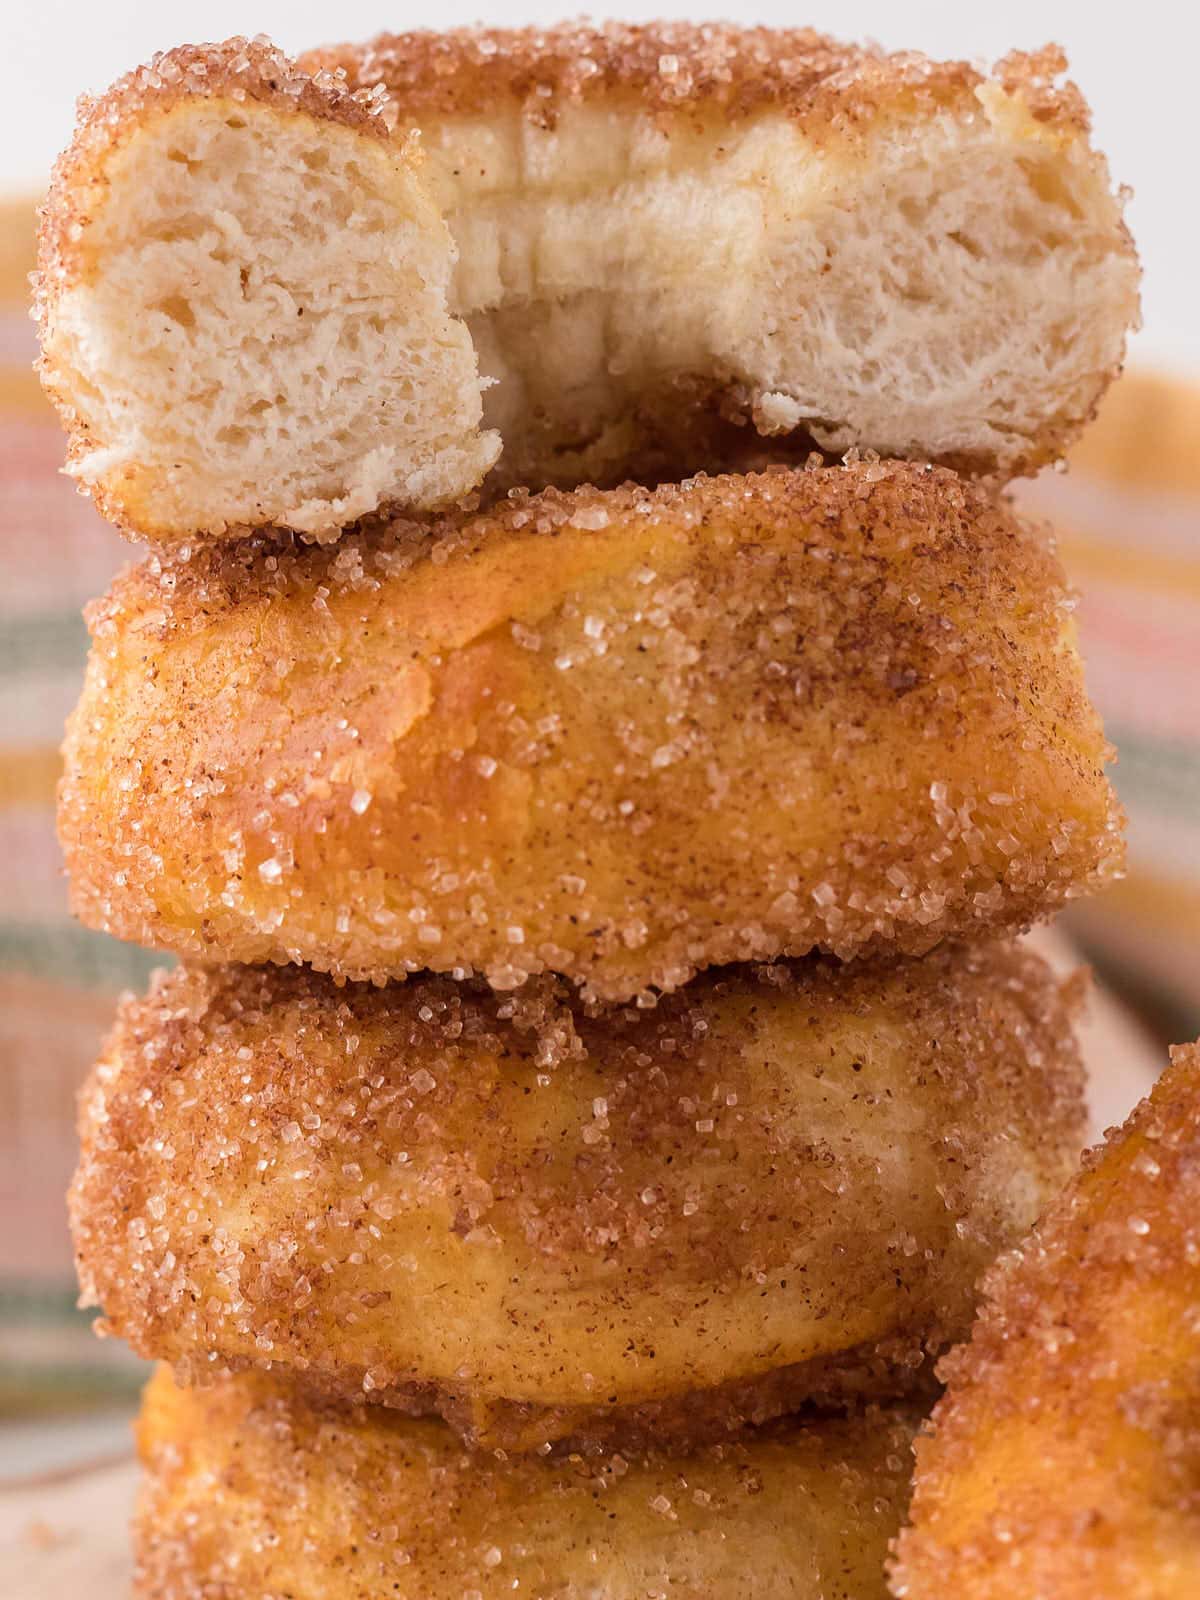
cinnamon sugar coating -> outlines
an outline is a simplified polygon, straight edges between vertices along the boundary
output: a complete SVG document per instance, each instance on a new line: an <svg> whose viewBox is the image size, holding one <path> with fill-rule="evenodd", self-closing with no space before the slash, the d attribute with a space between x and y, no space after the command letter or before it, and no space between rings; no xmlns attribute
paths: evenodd
<svg viewBox="0 0 1200 1600"><path fill-rule="evenodd" d="M754 1592L771 1600L885 1600L884 1561L887 1541L904 1514L914 1417L908 1409L871 1409L851 1419L783 1423L688 1456L660 1450L583 1458L490 1460L467 1452L441 1424L305 1404L292 1387L262 1377L230 1379L204 1391L180 1391L161 1370L147 1389L138 1436L146 1477L135 1526L136 1595L142 1600L230 1600L233 1596L288 1596L292 1600L490 1600L516 1592L533 1600L648 1600L736 1600L753 1571Z"/></svg>
<svg viewBox="0 0 1200 1600"><path fill-rule="evenodd" d="M726 23L649 22L644 24L572 22L545 28L465 28L380 35L365 43L320 47L297 58L302 70L341 72L353 89L385 89L388 115L396 120L475 115L518 100L532 121L552 128L564 106L624 95L659 115L687 118L712 112L736 122L766 107L780 109L815 136L823 126L846 134L891 111L969 100L989 78L964 61L937 62L917 52L886 53L872 45L846 44L808 28L742 27ZM1062 80L1067 60L1053 45L1035 54L1014 53L999 63L994 77L1007 92L1023 94L1040 123L1085 132L1090 124L1086 104L1075 85Z"/></svg>
<svg viewBox="0 0 1200 1600"><path fill-rule="evenodd" d="M1173 1051L1173 1064L1126 1124L1086 1157L1083 1169L1027 1242L998 1265L986 1285L986 1302L969 1342L942 1363L948 1392L918 1446L912 1525L899 1540L893 1591L906 1600L1003 1600L1034 1594L1069 1600L1180 1600L1200 1592L1200 1048Z"/></svg>
<svg viewBox="0 0 1200 1600"><path fill-rule="evenodd" d="M68 727L59 819L76 912L89 926L205 960L300 961L342 977L382 979L430 968L512 989L537 972L559 972L606 1000L677 987L705 965L808 953L923 952L946 937L1018 928L1114 878L1122 865L1121 814L1102 770L1108 750L1082 684L1064 576L1049 545L993 497L944 470L873 462L689 481L660 489L518 495L485 513L353 533L334 551L260 541L132 568L88 614L94 642L83 697Z"/></svg>
<svg viewBox="0 0 1200 1600"><path fill-rule="evenodd" d="M1030 951L986 944L880 967L824 961L711 971L652 1008L585 1006L566 984L537 979L515 997L429 975L395 986L343 985L299 969L229 968L162 975L145 1001L128 1001L81 1101L82 1158L70 1201L84 1298L105 1308L108 1329L195 1381L250 1365L277 1367L317 1391L446 1415L470 1441L522 1451L554 1441L718 1436L808 1399L903 1391L927 1379L931 1357L969 1326L979 1272L1028 1227L1069 1172L1082 1137L1081 1069L1070 1029L1074 997Z"/></svg>

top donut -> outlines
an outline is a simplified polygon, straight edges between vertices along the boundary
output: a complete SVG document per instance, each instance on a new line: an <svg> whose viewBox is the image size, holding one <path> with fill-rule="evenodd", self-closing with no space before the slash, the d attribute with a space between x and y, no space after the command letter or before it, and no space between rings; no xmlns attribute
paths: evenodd
<svg viewBox="0 0 1200 1600"><path fill-rule="evenodd" d="M1119 365L1137 309L1138 264L1104 160L1090 145L1087 110L1056 51L1005 60L993 71L837 44L808 30L616 25L398 35L289 60L260 40L171 50L82 107L79 131L57 168L43 220L37 300L45 382L70 432L69 469L124 532L170 545L279 525L323 542L370 513L451 506L476 490L676 476L741 461L765 435L775 456L863 447L1004 480L1057 458L1087 421Z"/></svg>

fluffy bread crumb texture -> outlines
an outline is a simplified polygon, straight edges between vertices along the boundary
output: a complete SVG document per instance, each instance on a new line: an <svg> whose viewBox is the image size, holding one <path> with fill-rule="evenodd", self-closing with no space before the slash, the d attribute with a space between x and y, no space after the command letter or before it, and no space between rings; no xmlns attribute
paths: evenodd
<svg viewBox="0 0 1200 1600"><path fill-rule="evenodd" d="M497 456L500 441L481 427L480 380L468 330L447 308L454 249L447 227L417 176L413 149L387 133L349 97L312 84L273 53L251 45L238 57L231 46L197 61L162 59L94 108L82 139L106 144L103 156L87 161L82 148L59 176L43 245L44 373L72 431L70 470L115 518L163 542L276 522L319 537L392 500L429 507L455 501L476 484Z"/></svg>
<svg viewBox="0 0 1200 1600"><path fill-rule="evenodd" d="M1086 110L1055 52L1007 60L988 78L966 65L840 46L808 30L618 25L415 34L314 53L297 66L259 42L169 51L92 104L58 169L44 220L40 296L45 380L71 431L71 470L125 529L168 543L275 523L323 540L370 510L447 504L488 478L489 488L652 476L648 455L680 475L710 462L713 417L734 420L745 434L841 452L855 445L1005 478L1056 458L1088 419L1117 368L1137 309L1137 262L1103 158L1089 146Z"/></svg>

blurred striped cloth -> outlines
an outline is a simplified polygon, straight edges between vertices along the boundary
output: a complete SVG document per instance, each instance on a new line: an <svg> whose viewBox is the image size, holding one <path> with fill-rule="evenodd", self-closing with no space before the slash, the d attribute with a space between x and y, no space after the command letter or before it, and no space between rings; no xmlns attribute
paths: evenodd
<svg viewBox="0 0 1200 1600"><path fill-rule="evenodd" d="M1053 522L1065 564L1080 592L1079 620L1089 686L1120 756L1113 777L1129 816L1129 870L1124 882L1072 909L1066 924L1117 979L1135 989L1177 1039L1200 1031L1200 388L1135 370L1117 383L1072 457L1070 472L1047 472L1016 490L1020 504Z"/></svg>
<svg viewBox="0 0 1200 1600"><path fill-rule="evenodd" d="M89 1333L89 1320L77 1312L63 1195L75 1162L74 1103L76 1089L111 1021L118 990L143 983L154 958L81 928L70 919L54 827L54 795L63 723L77 696L88 641L80 607L105 589L129 550L59 471L64 451L62 433L32 370L36 339L28 311L35 207L28 202L0 206L0 666L5 711L0 730L0 883L0 1236L0 1415L58 1409L126 1385L131 1367L115 1344L99 1345Z"/></svg>

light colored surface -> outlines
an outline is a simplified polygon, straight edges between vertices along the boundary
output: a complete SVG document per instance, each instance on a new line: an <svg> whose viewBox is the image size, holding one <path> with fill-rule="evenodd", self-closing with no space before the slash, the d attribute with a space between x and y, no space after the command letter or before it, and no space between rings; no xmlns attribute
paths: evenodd
<svg viewBox="0 0 1200 1600"><path fill-rule="evenodd" d="M80 1469L81 1463L111 1462L128 1456L132 1448L132 1424L136 1406L132 1402L124 1407L80 1414L71 1413L6 1422L0 1432L0 1508L17 1488L37 1483L55 1484Z"/></svg>
<svg viewBox="0 0 1200 1600"><path fill-rule="evenodd" d="M1122 1122L1136 1103L1147 1093L1165 1061L1165 1054L1124 1007L1099 983L1093 983L1077 1031L1088 1076L1089 1143L1098 1142L1109 1128ZM1064 976L1078 969L1082 963L1079 953L1064 935L1050 927L1032 933L1028 941Z"/></svg>
<svg viewBox="0 0 1200 1600"><path fill-rule="evenodd" d="M596 9L630 18L736 16L740 22L807 23L849 38L874 38L890 48L917 48L943 56L995 59L1013 47L1036 48L1053 39L1066 46L1075 75L1095 109L1097 141L1111 156L1115 177L1136 189L1129 219L1147 262L1145 331L1134 346L1139 356L1182 367L1200 367L1200 308L1194 290L1194 264L1200 251L1200 210L1186 203L1179 158L1191 146L1195 67L1200 40L1200 9L1161 0L1143 0L1133 26L1118 26L1115 10L1105 13L1086 0L1011 0L1006 6L965 6L949 0L912 0L900 7L886 0L811 0L799 10L782 0L761 0L750 10L723 0L646 0ZM517 6L498 0L447 0L434 15L408 0L347 0L335 9L313 0L119 0L100 7L77 0L10 0L0 19L0 46L6 66L5 96L0 101L0 188L37 187L69 135L76 93L102 90L119 73L171 44L265 31L286 49L295 50L333 39L364 38L382 29L487 21L493 24L556 20L579 9L567 0L528 0Z"/></svg>
<svg viewBox="0 0 1200 1600"><path fill-rule="evenodd" d="M61 1477L30 1482L16 1488L0 1488L0 1592L11 1600L123 1600L128 1593L131 1565L128 1547L128 1527L138 1473L130 1452L129 1457Z"/></svg>

